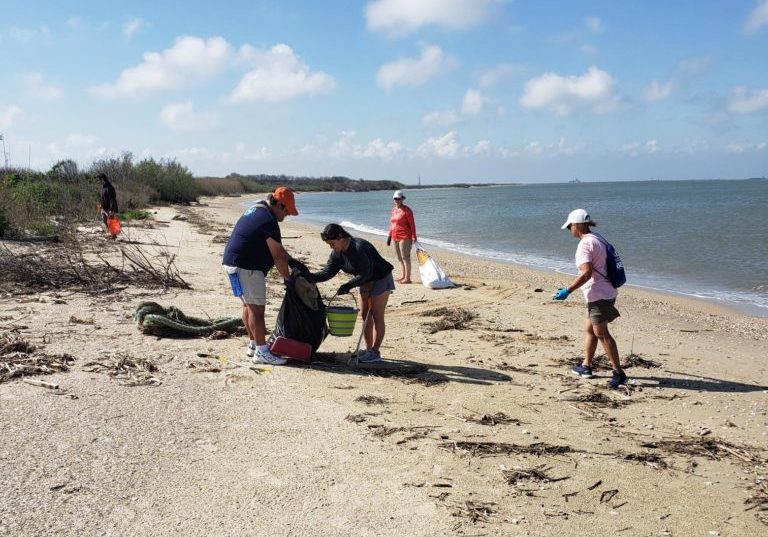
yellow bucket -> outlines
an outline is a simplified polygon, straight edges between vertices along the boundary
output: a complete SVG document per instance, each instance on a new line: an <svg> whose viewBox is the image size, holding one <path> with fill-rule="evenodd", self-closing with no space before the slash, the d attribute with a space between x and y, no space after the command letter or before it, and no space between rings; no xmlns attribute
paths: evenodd
<svg viewBox="0 0 768 537"><path fill-rule="evenodd" d="M328 323L329 333L335 336L351 336L354 330L358 313L358 309L353 307L337 306L326 308L326 314Z"/></svg>

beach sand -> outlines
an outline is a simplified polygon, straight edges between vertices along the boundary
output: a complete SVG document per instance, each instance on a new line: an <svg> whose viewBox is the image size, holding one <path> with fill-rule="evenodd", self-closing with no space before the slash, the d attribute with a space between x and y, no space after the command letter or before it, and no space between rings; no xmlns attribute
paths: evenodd
<svg viewBox="0 0 768 537"><path fill-rule="evenodd" d="M570 277L436 251L430 251L458 287L437 291L418 284L400 285L390 297L382 355L386 360L414 362L429 369L415 376L389 376L337 364L355 347L360 324L352 337L329 336L319 350L327 361L318 365L247 368L196 356L201 352L244 363L245 337L214 340L158 338L140 333L131 315L145 299L180 308L188 315L213 318L241 314L220 266L225 239L242 210L242 198L213 198L193 207L156 209L156 229L126 229L128 238L166 242L191 290L161 293L132 287L97 297L65 291L0 298L0 329L36 344L49 353L70 353L77 359L69 372L31 378L60 385L57 391L15 380L0 384L0 535L241 535L394 536L487 535L758 536L768 532L768 365L768 321L698 302L623 287L617 304L622 315L611 327L622 357L633 354L660 367L628 367L631 390L614 392L604 389L611 370L598 368L595 379L574 378L569 367L582 357L583 301L579 292L561 304L550 298ZM104 373L83 370L86 363L122 355L155 360L159 385L128 386ZM316 230L288 220L281 225L286 250L317 270L331 252ZM429 330L437 308L450 312L461 308L473 316L461 329ZM282 298L282 283L270 278L267 327L272 327ZM340 276L319 286L326 299L348 278ZM394 251L378 239L367 237L395 265ZM219 371L201 371L202 363L219 365ZM414 256L414 282L420 281Z"/></svg>

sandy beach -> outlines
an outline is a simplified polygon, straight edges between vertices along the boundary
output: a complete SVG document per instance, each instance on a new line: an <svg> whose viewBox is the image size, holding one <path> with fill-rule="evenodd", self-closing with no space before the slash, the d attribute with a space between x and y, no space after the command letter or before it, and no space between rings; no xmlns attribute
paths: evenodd
<svg viewBox="0 0 768 537"><path fill-rule="evenodd" d="M15 379L0 384L0 535L127 535L436 536L449 535L572 536L609 534L627 536L759 536L768 531L768 319L751 317L710 304L623 287L617 304L622 315L611 327L631 382L627 391L608 391L605 357L595 379L578 379L569 369L582 355L583 301L579 292L563 303L551 301L552 292L569 281L565 276L431 250L457 287L433 291L418 284L398 285L389 302L382 355L388 362L423 366L418 374L385 374L341 365L356 344L359 324L353 337L328 337L320 349L323 360L314 365L242 367L246 338L170 339L141 334L132 316L138 303L149 300L201 317L239 316L240 310L220 266L225 239L242 210L243 198L211 198L193 206L156 208L153 229L126 227L132 240L166 243L190 289L163 293L132 287L99 297L66 291L0 297L0 332L27 340L49 353L69 353L76 359L68 372L30 378L60 385L57 391ZM330 253L317 230L287 219L281 226L286 250L317 270ZM152 359L158 366L149 385L134 386L83 365L120 356ZM282 282L272 278L268 285L267 328L272 327L282 299ZM435 322L461 309L471 318L456 328L436 329ZM323 297L331 297L345 275L319 285ZM381 241L366 236L393 265L395 252ZM414 283L420 280L414 257Z"/></svg>

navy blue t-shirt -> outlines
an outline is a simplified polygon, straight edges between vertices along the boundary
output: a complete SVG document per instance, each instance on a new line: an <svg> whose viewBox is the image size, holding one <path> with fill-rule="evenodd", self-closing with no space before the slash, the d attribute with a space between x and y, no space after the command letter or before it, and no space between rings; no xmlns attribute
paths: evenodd
<svg viewBox="0 0 768 537"><path fill-rule="evenodd" d="M223 265L234 266L249 270L259 270L266 274L274 265L274 260L267 245L267 237L281 243L281 234L277 220L265 202L260 202L244 212L237 222L224 251Z"/></svg>

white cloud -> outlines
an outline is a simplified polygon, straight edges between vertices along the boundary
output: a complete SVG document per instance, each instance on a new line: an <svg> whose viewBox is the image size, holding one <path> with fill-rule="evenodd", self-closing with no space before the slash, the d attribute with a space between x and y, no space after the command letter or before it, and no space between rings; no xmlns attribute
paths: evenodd
<svg viewBox="0 0 768 537"><path fill-rule="evenodd" d="M314 95L332 92L336 87L336 83L333 77L322 71L310 71L309 67L303 63L290 47L284 44L278 44L268 50L260 51L252 49L249 52L249 60L255 63L254 67L241 79L229 98L230 103L262 101L273 102L289 100L302 95Z"/></svg>
<svg viewBox="0 0 768 537"><path fill-rule="evenodd" d="M621 152L629 156L634 157L645 154L654 154L662 150L661 148L656 140L649 140L645 142L635 142L623 145L620 149Z"/></svg>
<svg viewBox="0 0 768 537"><path fill-rule="evenodd" d="M491 142L488 140L480 140L473 146L469 147L465 147L465 153L471 156L480 156L487 157L491 155Z"/></svg>
<svg viewBox="0 0 768 537"><path fill-rule="evenodd" d="M441 126L445 127L454 125L460 122L460 117L455 111L451 110L447 111L442 111L427 113L422 119L422 124L425 126Z"/></svg>
<svg viewBox="0 0 768 537"><path fill-rule="evenodd" d="M191 36L178 37L173 46L159 53L153 52L144 54L144 60L141 64L124 70L115 83L97 86L90 89L92 94L102 98L120 98L140 96L177 88L190 81L213 76L229 64L233 56L232 47L222 37L213 37L206 40Z"/></svg>
<svg viewBox="0 0 768 537"><path fill-rule="evenodd" d="M263 146L254 151L247 151L244 143L237 143L235 147L235 156L243 160L250 161L262 161L276 157L270 148Z"/></svg>
<svg viewBox="0 0 768 537"><path fill-rule="evenodd" d="M39 73L29 73L21 76L21 80L23 84L26 94L44 101L56 101L60 99L63 93L61 89L56 86L44 83L42 75Z"/></svg>
<svg viewBox="0 0 768 537"><path fill-rule="evenodd" d="M584 18L585 25L590 32L595 33L602 33L605 29L605 28L602 22L599 18L592 16Z"/></svg>
<svg viewBox="0 0 768 537"><path fill-rule="evenodd" d="M82 31L86 29L88 25L84 19L78 16L71 16L65 21L65 25L71 30L76 31Z"/></svg>
<svg viewBox="0 0 768 537"><path fill-rule="evenodd" d="M706 71L711 66L711 58L707 57L694 58L684 59L678 63L669 79L665 81L654 80L647 86L643 89L643 98L647 101L651 102L664 100L676 93L683 91L688 87L693 79Z"/></svg>
<svg viewBox="0 0 768 537"><path fill-rule="evenodd" d="M382 65L377 72L377 81L379 86L388 92L396 86L420 86L432 78L455 65L455 61L444 53L440 47L432 45L426 45L422 47L421 55L418 59L402 58Z"/></svg>
<svg viewBox="0 0 768 537"><path fill-rule="evenodd" d="M0 36L4 35L12 40L26 43L29 42L34 42L47 39L50 37L51 33L48 27L44 26L37 28L26 28L12 27L7 30L4 34L0 34Z"/></svg>
<svg viewBox="0 0 768 537"><path fill-rule="evenodd" d="M67 136L64 144L67 149L78 149L87 148L95 145L96 141L96 137L92 135L88 134L78 133L72 133Z"/></svg>
<svg viewBox="0 0 768 537"><path fill-rule="evenodd" d="M613 94L613 79L608 73L593 66L582 76L562 76L555 73L546 73L527 82L520 100L521 105L527 108L545 108L560 116L569 114L574 107L580 105L590 105L595 112L602 112L610 110L615 104L615 98Z"/></svg>
<svg viewBox="0 0 768 537"><path fill-rule="evenodd" d="M418 153L425 156L434 156L442 158L456 158L460 149L460 145L457 133L455 131L451 131L441 137L432 137L420 145L417 150Z"/></svg>
<svg viewBox="0 0 768 537"><path fill-rule="evenodd" d="M729 98L727 107L730 112L742 114L747 114L760 111L764 109L768 108L768 89L756 90L749 90L743 87L737 87L732 90Z"/></svg>
<svg viewBox="0 0 768 537"><path fill-rule="evenodd" d="M160 114L160 119L161 123L173 130L184 131L200 130L215 127L218 123L218 116L212 112L196 112L191 99L183 102L172 103L164 107Z"/></svg>
<svg viewBox="0 0 768 537"><path fill-rule="evenodd" d="M596 54L598 49L594 46L588 43L583 43L579 48L580 52L586 56L592 56Z"/></svg>
<svg viewBox="0 0 768 537"><path fill-rule="evenodd" d="M508 78L514 77L522 72L522 68L511 64L502 63L480 73L478 83L480 87L490 87Z"/></svg>
<svg viewBox="0 0 768 537"><path fill-rule="evenodd" d="M760 0L748 17L744 25L744 32L748 34L754 33L761 29L764 26L768 25L768 0Z"/></svg>
<svg viewBox="0 0 768 537"><path fill-rule="evenodd" d="M368 29L375 32L380 32L393 36L400 36L409 34L425 26L433 25L449 29L468 29L481 23L489 17L492 5L499 2L495 0L376 0L366 5L366 20Z"/></svg>
<svg viewBox="0 0 768 537"><path fill-rule="evenodd" d="M5 109L0 109L0 128L5 129L9 127L14 123L15 119L19 117L23 113L23 109L16 105L5 106Z"/></svg>
<svg viewBox="0 0 768 537"><path fill-rule="evenodd" d="M140 29L147 26L147 23L143 19L135 17L130 17L123 25L123 29L122 29L124 36L129 39L133 37Z"/></svg>
<svg viewBox="0 0 768 537"><path fill-rule="evenodd" d="M666 99L672 94L675 86L674 82L670 81L665 82L653 81L644 89L644 99L647 101L658 101Z"/></svg>
<svg viewBox="0 0 768 537"><path fill-rule="evenodd" d="M461 110L463 114L472 115L477 115L481 113L485 105L490 102L490 99L484 96L480 91L473 89L469 89L464 96L462 102Z"/></svg>
<svg viewBox="0 0 768 537"><path fill-rule="evenodd" d="M328 151L329 155L335 158L340 159L352 158L357 159L379 159L387 161L403 153L404 147L401 143L394 141L386 142L380 138L376 138L367 144L359 144L355 142L356 133L353 131L343 131L339 133L339 138L332 143ZM315 148L304 147L302 153L312 152Z"/></svg>
<svg viewBox="0 0 768 537"><path fill-rule="evenodd" d="M483 95L479 90L473 89L468 89L462 100L460 113L454 110L432 112L425 115L422 119L422 125L427 126L437 126L448 127L459 123L467 116L475 116L481 114L486 106L492 103L491 99ZM499 108L496 112L503 114L503 109Z"/></svg>

